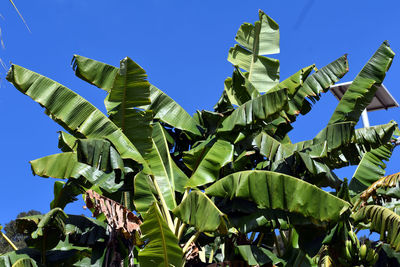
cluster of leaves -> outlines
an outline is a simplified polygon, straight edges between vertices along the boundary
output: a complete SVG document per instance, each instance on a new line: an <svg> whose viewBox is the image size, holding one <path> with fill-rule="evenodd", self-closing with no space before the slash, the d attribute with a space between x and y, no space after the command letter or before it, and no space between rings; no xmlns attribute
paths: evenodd
<svg viewBox="0 0 400 267"><path fill-rule="evenodd" d="M28 237L18 232L16 224L16 220L11 220L11 221L5 224L3 228L4 233L11 241L17 248L24 248L27 246L24 239ZM3 238L0 238L0 254L5 254L3 253L11 252L13 249L9 243ZM27 212L22 212L17 215L17 219L20 218L28 216L40 214L40 212L35 210L31 210Z"/></svg>
<svg viewBox="0 0 400 267"><path fill-rule="evenodd" d="M400 249L400 239L397 231L400 221L395 200L398 196L398 177L383 178L385 164L396 145L393 137L399 134L396 122L355 130L361 113L371 101L391 64L394 54L387 42L383 43L357 76L339 103L325 128L313 139L292 144L288 135L296 118L309 112L316 100L349 71L346 54L319 70L312 64L279 83L279 61L265 56L279 52L279 28L275 21L261 11L255 24L243 23L236 36L237 45L229 50L228 60L235 65L232 77L226 78L224 92L212 111L199 111L192 117L166 94L148 82L146 72L130 58L121 59L119 68L77 55L72 60L76 76L106 91L106 116L80 96L57 82L19 66L13 64L6 79L45 108L45 113L67 130L59 134L59 148L64 152L31 161L32 170L36 175L66 180L55 182L51 211L45 215L29 216L18 220L20 231L30 235L27 249L6 254L0 257L0 262L6 266L18 263L30 266L65 264L77 266L134 266L188 266L239 262L251 265L308 266L314 265L335 266L373 265L381 251L394 254ZM81 194L86 194L86 201L97 220L63 213L63 208ZM367 242L361 245L354 231L364 228L380 232L382 242L377 245ZM338 178L332 170L350 165L359 165L350 183ZM332 187L332 192L323 191L320 187ZM390 179L379 183L378 179Z"/></svg>

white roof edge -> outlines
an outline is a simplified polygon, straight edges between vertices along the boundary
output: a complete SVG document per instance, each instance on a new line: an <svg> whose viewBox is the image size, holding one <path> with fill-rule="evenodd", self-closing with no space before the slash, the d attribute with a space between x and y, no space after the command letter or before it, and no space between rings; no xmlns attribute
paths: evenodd
<svg viewBox="0 0 400 267"><path fill-rule="evenodd" d="M352 82L353 81L348 81L350 82L346 82L332 85L332 86L329 87L331 88L336 88L337 87L350 85Z"/></svg>
<svg viewBox="0 0 400 267"><path fill-rule="evenodd" d="M382 87L385 92L390 96L394 103L396 107L399 107L399 105L398 103L386 87L383 83L379 86ZM343 86L348 86L354 81L350 81L348 82L347 82L336 84L330 87L330 89L332 89ZM338 100L339 100L335 93L334 95ZM382 109L386 109L384 106ZM378 110L377 108L376 110Z"/></svg>
<svg viewBox="0 0 400 267"><path fill-rule="evenodd" d="M399 105L397 101L395 99L391 94L388 89L387 89L383 83L381 85L383 88L388 94L392 99L397 107L399 107Z"/></svg>

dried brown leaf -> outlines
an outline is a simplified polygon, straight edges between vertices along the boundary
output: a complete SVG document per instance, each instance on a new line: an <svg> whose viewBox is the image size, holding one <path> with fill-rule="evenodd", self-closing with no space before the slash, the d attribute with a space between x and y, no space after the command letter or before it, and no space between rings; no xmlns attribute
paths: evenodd
<svg viewBox="0 0 400 267"><path fill-rule="evenodd" d="M88 190L86 193L86 204L88 208L94 208L93 216L97 217L99 214L103 213L107 219L107 223L114 229L121 232L127 239L135 238L135 231L140 231L141 220L134 214L125 207L119 203L113 200L103 196L92 190Z"/></svg>

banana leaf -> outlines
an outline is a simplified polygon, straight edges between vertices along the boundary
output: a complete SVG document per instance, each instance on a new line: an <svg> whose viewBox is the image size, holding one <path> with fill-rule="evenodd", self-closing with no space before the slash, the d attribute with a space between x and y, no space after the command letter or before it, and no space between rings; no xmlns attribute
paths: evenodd
<svg viewBox="0 0 400 267"><path fill-rule="evenodd" d="M249 73L249 79L260 92L265 92L279 82L279 61L277 60L261 56L262 55L279 53L279 42L280 38L279 33L279 25L261 10L259 12L259 21L257 21L253 24L247 23L242 24L237 33L235 39L241 46L237 45L229 50L228 61L229 61L243 69L247 70Z"/></svg>
<svg viewBox="0 0 400 267"><path fill-rule="evenodd" d="M50 204L50 209L53 209L58 207L62 209L64 209L67 204L73 202L77 200L77 196L84 193L85 192L81 185L80 186L77 182L72 179L66 182L66 183L62 181L55 181L54 186L54 198L52 202Z"/></svg>
<svg viewBox="0 0 400 267"><path fill-rule="evenodd" d="M282 88L281 90L270 92L253 99L245 103L232 112L222 123L222 127L218 129L218 133L229 132L233 130L237 127L247 127L252 124L259 123L266 123L270 122L280 116L280 112L287 109L288 105L287 90Z"/></svg>
<svg viewBox="0 0 400 267"><path fill-rule="evenodd" d="M109 110L110 119L116 124L138 149L142 155L148 154L152 147L151 137L152 130L151 123L153 118L151 111L142 111L137 109L137 107L150 104L150 84L147 80L146 72L137 64L128 57L121 60L119 72L115 77L114 82L111 88L108 100L115 107L111 110Z"/></svg>
<svg viewBox="0 0 400 267"><path fill-rule="evenodd" d="M148 209L153 203L157 203L158 201L156 195L157 197L157 192L154 186L153 182L150 177L142 172L140 172L135 176L134 181L134 204L136 208L137 211L142 214L146 213Z"/></svg>
<svg viewBox="0 0 400 267"><path fill-rule="evenodd" d="M173 211L174 214L185 223L189 225L193 226L200 232L212 232L217 230L223 234L226 234L228 231L227 222L227 218L225 214L218 209L212 201L203 192L196 190L192 190L189 194Z"/></svg>
<svg viewBox="0 0 400 267"><path fill-rule="evenodd" d="M143 240L148 240L148 243L139 252L139 258L140 266L147 267L163 266L167 267L174 266L182 266L182 259L183 255L182 250L179 246L177 239L168 226L157 207L156 204L152 204L144 216L144 222L141 226L141 230L143 234Z"/></svg>
<svg viewBox="0 0 400 267"><path fill-rule="evenodd" d="M159 123L155 123L153 127L152 146L153 146L151 151L146 157L147 161L148 161L153 173L155 181L156 181L159 187L167 205L170 210L174 209L176 207L175 192L175 181L173 167L173 161L170 156L168 144L162 127Z"/></svg>
<svg viewBox="0 0 400 267"><path fill-rule="evenodd" d="M107 223L80 215L69 215L65 222L65 232L69 240L69 242L75 246L88 247L94 247L102 243L106 243L108 238L106 229L107 227Z"/></svg>
<svg viewBox="0 0 400 267"><path fill-rule="evenodd" d="M140 107L146 110L152 110L154 119L159 119L168 124L179 129L187 131L195 135L201 135L201 134L193 118L180 106L166 94L153 85L150 85L150 98L151 104L142 106ZM108 92L110 91L116 76L120 69L95 60L80 56L74 54L73 61L73 68L77 76L82 79ZM114 108L115 104L110 106ZM107 99L108 104L110 103Z"/></svg>
<svg viewBox="0 0 400 267"><path fill-rule="evenodd" d="M229 221L231 225L243 233L270 231L274 229L286 230L290 229L294 226L302 227L306 225L314 224L321 227L324 226L316 221L312 221L308 218L303 216L299 214L291 213L280 210L264 209L257 209L256 211L249 214L240 213L236 214L228 214Z"/></svg>
<svg viewBox="0 0 400 267"><path fill-rule="evenodd" d="M17 228L19 231L23 230L31 236L26 241L28 245L37 249L41 251L46 251L53 248L57 245L60 240L64 240L65 236L65 222L68 217L61 208L56 208L51 210L44 215L36 215L19 218L16 220Z"/></svg>
<svg viewBox="0 0 400 267"><path fill-rule="evenodd" d="M231 102L230 101L225 90L224 90L220 98L217 103L213 106L215 112L223 113L232 111L234 109ZM225 83L230 79L232 78L227 78L225 81ZM226 86L230 86L229 83L228 85L224 85Z"/></svg>
<svg viewBox="0 0 400 267"><path fill-rule="evenodd" d="M259 266L270 263L274 264L279 264L279 263L283 264L287 263L285 261L279 258L271 251L265 248L254 245L240 245L237 247L241 256L246 260L248 264L252 266L255 265L259 265Z"/></svg>
<svg viewBox="0 0 400 267"><path fill-rule="evenodd" d="M59 137L58 148L59 148L64 152L71 152L76 151L76 144L77 138L65 132L61 131L59 133Z"/></svg>
<svg viewBox="0 0 400 267"><path fill-rule="evenodd" d="M348 71L348 65L347 56L345 55L330 63L309 76L305 76L305 80L297 90L295 90L293 94L289 93L290 97L289 104L289 108L288 115L296 116L300 113L303 115L307 114L311 109L311 104L306 100L307 98L314 103L320 99L320 94L326 92L330 87L332 85L341 79ZM307 67L303 72L307 73L309 70Z"/></svg>
<svg viewBox="0 0 400 267"><path fill-rule="evenodd" d="M43 177L51 177L61 179L67 179L72 178L77 179L82 176L93 185L96 185L110 193L116 192L123 184L119 176L114 172L106 173L96 168L78 161L77 154L73 152L66 152L64 153L56 154L44 157L30 162L33 174Z"/></svg>
<svg viewBox="0 0 400 267"><path fill-rule="evenodd" d="M280 52L279 45L279 27L277 23L267 15L263 11L259 10L259 21L256 21L254 25L247 23L242 24L236 35L235 40L241 45L245 48L250 51L254 54L275 54Z"/></svg>
<svg viewBox="0 0 400 267"><path fill-rule="evenodd" d="M184 151L182 156L183 162L191 171L195 171L201 161L215 143L218 140L215 138L207 138L209 139L198 141L200 142L195 143L189 151Z"/></svg>
<svg viewBox="0 0 400 267"><path fill-rule="evenodd" d="M220 169L233 160L233 152L234 148L233 145L226 141L222 140L217 140L200 161L189 180L188 180L185 187L195 187L207 184L219 179Z"/></svg>
<svg viewBox="0 0 400 267"><path fill-rule="evenodd" d="M205 193L210 196L222 197L231 199L236 198L243 198L255 202L261 209L266 208L282 210L289 212L298 213L306 217L312 218L318 221L334 222L339 220L342 215L349 209L350 204L306 182L290 176L278 173L266 171L246 171L235 173L227 176L216 182L205 190ZM324 202L324 206L319 204Z"/></svg>
<svg viewBox="0 0 400 267"><path fill-rule="evenodd" d="M235 67L232 77L225 80L225 91L231 103L235 105L239 106L252 99L261 95L259 93L247 78L243 74L238 67Z"/></svg>
<svg viewBox="0 0 400 267"><path fill-rule="evenodd" d="M362 112L369 104L372 100L379 86L382 82L392 62L395 53L391 50L387 41L385 41L379 48L363 68L354 80L340 101L328 123L328 125L340 122L347 122L349 121L358 122L359 119Z"/></svg>
<svg viewBox="0 0 400 267"><path fill-rule="evenodd" d="M391 245L392 248L396 251L400 251L400 231L399 233L400 225L400 216L395 213L389 209L380 206L372 205L368 205L363 207L351 216L355 223L363 222L366 223L370 223L369 229L376 232L380 234L380 240Z"/></svg>
<svg viewBox="0 0 400 267"><path fill-rule="evenodd" d="M38 260L39 263L40 261L40 251L30 248L26 248L15 251L14 251L6 253L2 255L0 255L0 266L9 267L13 267L15 263L16 263L21 260L24 260L25 266L23 265L21 266L28 267L36 267L41 266L37 264L37 263L34 259Z"/></svg>
<svg viewBox="0 0 400 267"><path fill-rule="evenodd" d="M350 183L350 190L354 191L355 193L359 193L364 190L385 175L385 171L386 165L383 161L388 161L391 157L394 146L389 143L375 149L370 150L369 152L365 153L356 170Z"/></svg>
<svg viewBox="0 0 400 267"><path fill-rule="evenodd" d="M95 168L105 172L109 172L113 170L120 170L122 173L124 170L124 165L123 161L116 150L115 150L107 140L99 139L81 139L77 141L77 155L78 161L89 165Z"/></svg>
<svg viewBox="0 0 400 267"><path fill-rule="evenodd" d="M18 259L12 266L13 267L32 267L37 266L36 262L32 259L28 258L20 258L22 259Z"/></svg>
<svg viewBox="0 0 400 267"><path fill-rule="evenodd" d="M267 91L279 82L279 71L280 65L279 60L266 57L260 55L256 55L242 47L236 44L233 48L230 48L228 56L228 61L237 66L247 71L248 71L249 80L259 92L265 92Z"/></svg>
<svg viewBox="0 0 400 267"><path fill-rule="evenodd" d="M400 177L400 173L396 173L381 178L373 183L366 189L364 190L360 196L360 200L366 201L372 196L376 195L377 193L387 195L388 191L387 189L395 188L399 185ZM380 190L381 189L385 192L379 192ZM363 188L365 187L362 183Z"/></svg>
<svg viewBox="0 0 400 267"><path fill-rule="evenodd" d="M62 85L48 78L17 65L12 65L6 77L18 90L27 95L44 107L51 118L76 136L91 138L104 138L110 140L124 159L130 158L143 165L147 171L147 164L140 153L118 127L96 108L80 96Z"/></svg>

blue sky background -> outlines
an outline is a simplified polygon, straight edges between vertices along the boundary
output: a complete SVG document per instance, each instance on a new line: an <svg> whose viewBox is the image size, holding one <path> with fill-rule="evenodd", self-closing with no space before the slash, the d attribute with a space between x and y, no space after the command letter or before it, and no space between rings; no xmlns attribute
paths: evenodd
<svg viewBox="0 0 400 267"><path fill-rule="evenodd" d="M242 22L253 22L258 19L258 9L262 9L279 23L281 32L281 53L275 57L281 60L281 81L301 68L314 63L320 68L346 53L349 54L350 71L341 81L351 81L383 41L388 39L393 51L400 53L400 1L385 1L385 5L375 1L312 1L208 1L172 1L150 0L146 1L98 0L40 0L30 1L14 0L33 33L28 32L9 2L5 0L0 2L0 12L4 18L0 23L6 48L0 51L0 56L8 68L10 62L26 67L60 82L81 95L103 110L104 92L87 84L74 76L70 63L73 54L78 54L118 66L121 59L128 55L147 71L150 81L177 101L192 115L196 109L212 109L222 92L224 79L232 74L233 66L226 60L229 48L235 44L234 37ZM28 161L59 152L57 147L59 126L46 116L39 105L19 92L4 79L7 70L0 69L1 147L0 159L2 170L0 177L0 225L16 217L19 212L34 209L47 213L53 194L53 180L32 176ZM327 123L337 103L331 94L327 92L307 116L298 118L290 135L293 142L313 138ZM399 80L400 60L396 57L384 83L396 99L400 102ZM371 125L386 123L393 119L400 122L399 109L369 113ZM388 174L400 171L399 148L393 155L387 169ZM67 212L78 214L84 213L83 200L67 206ZM351 177L354 167L348 167L335 172L341 177Z"/></svg>

